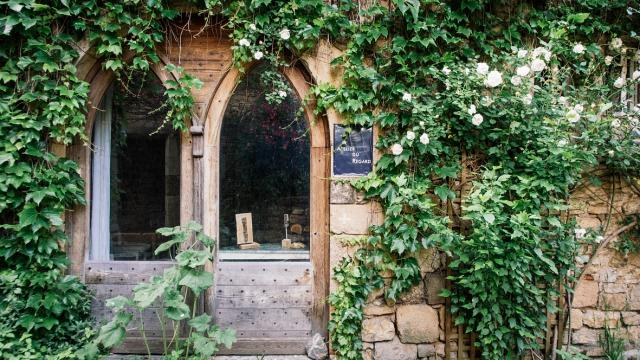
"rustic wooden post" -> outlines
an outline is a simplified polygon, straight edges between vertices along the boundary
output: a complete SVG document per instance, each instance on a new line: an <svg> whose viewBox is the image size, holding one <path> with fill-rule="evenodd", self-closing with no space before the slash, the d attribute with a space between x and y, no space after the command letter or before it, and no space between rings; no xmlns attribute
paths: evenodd
<svg viewBox="0 0 640 360"><path fill-rule="evenodd" d="M199 120L194 116L193 123L194 125L189 129L192 136L192 146L193 168L193 220L201 224L203 221L203 163L204 147L203 126L199 124Z"/></svg>

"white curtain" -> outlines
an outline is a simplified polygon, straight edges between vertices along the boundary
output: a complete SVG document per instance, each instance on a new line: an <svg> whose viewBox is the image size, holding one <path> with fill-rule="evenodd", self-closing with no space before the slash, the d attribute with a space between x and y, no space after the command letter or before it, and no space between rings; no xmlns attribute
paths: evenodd
<svg viewBox="0 0 640 360"><path fill-rule="evenodd" d="M97 261L106 261L110 260L110 185L111 139L112 107L112 90L109 89L103 99L96 114L93 131L93 142L91 187L91 209L90 250L90 259Z"/></svg>

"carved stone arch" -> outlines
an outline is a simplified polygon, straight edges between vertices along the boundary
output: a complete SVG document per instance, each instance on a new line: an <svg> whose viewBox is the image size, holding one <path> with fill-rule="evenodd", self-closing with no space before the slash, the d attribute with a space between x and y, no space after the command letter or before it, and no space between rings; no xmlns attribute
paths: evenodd
<svg viewBox="0 0 640 360"><path fill-rule="evenodd" d="M300 100L303 101L304 113L310 132L310 223L311 231L310 260L312 271L312 299L311 311L312 331L327 336L328 308L327 299L329 287L329 185L331 156L329 124L325 116L317 116L314 111L315 102L310 96L310 72L300 65L281 70ZM241 72L235 68L230 68L226 73L212 94L201 116L204 122L203 137L204 144L202 169L203 177L202 193L203 201L203 221L204 231L214 238L218 238L220 201L219 185L220 141L223 120L227 106L242 76ZM205 308L210 312L214 307L215 289L211 289L206 295ZM245 70L249 71L255 64L249 64ZM216 263L210 270L219 269Z"/></svg>
<svg viewBox="0 0 640 360"><path fill-rule="evenodd" d="M66 157L77 162L79 166L80 174L84 181L86 205L77 206L66 214L66 231L69 236L67 250L70 261L70 273L79 277L84 281L85 263L87 259L90 229L91 173L91 146L78 138L73 144L67 147L65 153ZM83 51L81 57L77 63L79 77L90 84L88 100L87 120L85 126L85 133L90 140L96 114L103 97L115 79L115 74L111 71L103 70L101 60L94 57L90 51ZM191 219L192 213L191 203L192 195L192 183L188 181L180 181L180 223L186 223ZM180 137L181 147L180 164L182 177L190 180L192 168L190 143L191 139L190 133L181 133ZM166 56L161 56L161 62L150 65L150 71L164 84L169 80L177 80L177 74L168 72L163 68L168 62ZM132 56L125 56L126 61Z"/></svg>

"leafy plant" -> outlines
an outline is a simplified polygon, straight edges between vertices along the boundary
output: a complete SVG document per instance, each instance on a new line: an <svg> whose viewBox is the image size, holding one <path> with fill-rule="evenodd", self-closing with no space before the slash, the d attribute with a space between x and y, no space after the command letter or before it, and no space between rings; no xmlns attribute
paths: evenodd
<svg viewBox="0 0 640 360"><path fill-rule="evenodd" d="M235 331L231 329L221 329L212 323L212 317L207 314L196 315L198 300L205 290L213 285L213 274L205 269L205 263L213 261L214 241L202 232L202 226L192 222L185 226L157 229L158 234L171 238L157 247L155 251L156 255L174 248L178 249L175 257L176 265L165 270L162 276L153 276L149 282L138 284L133 290L134 295L130 298L119 296L108 300L106 305L115 311L113 319L101 327L96 339L81 351L80 355L90 358L96 356L101 349L109 349L122 343L132 322L136 324L141 336L144 340L149 357L151 352L145 331L145 318L142 313L150 307L159 305L157 312L162 331L163 354L169 359L210 359L222 345L230 348L235 339ZM192 239L196 240L185 248L185 243ZM187 329L184 334L179 329Z"/></svg>
<svg viewBox="0 0 640 360"><path fill-rule="evenodd" d="M606 360L620 360L624 359L624 340L616 335L612 330L608 324L605 324L604 330L599 339L599 343L603 350L603 355Z"/></svg>

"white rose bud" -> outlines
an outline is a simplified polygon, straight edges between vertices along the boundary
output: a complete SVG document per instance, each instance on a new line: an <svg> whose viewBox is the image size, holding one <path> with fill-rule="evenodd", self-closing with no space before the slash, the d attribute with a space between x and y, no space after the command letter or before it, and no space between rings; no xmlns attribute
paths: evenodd
<svg viewBox="0 0 640 360"><path fill-rule="evenodd" d="M473 105L470 105L467 111L470 115L474 115L477 111L476 106L472 104Z"/></svg>
<svg viewBox="0 0 640 360"><path fill-rule="evenodd" d="M265 54L261 51L256 51L254 54L254 59L256 60L260 60L264 55Z"/></svg>
<svg viewBox="0 0 640 360"><path fill-rule="evenodd" d="M585 47L580 43L578 43L573 47L572 51L577 54L581 54L585 51Z"/></svg>
<svg viewBox="0 0 640 360"><path fill-rule="evenodd" d="M492 71L487 74L487 78L484 82L485 86L492 88L499 86L502 82L502 74L499 72L495 70Z"/></svg>
<svg viewBox="0 0 640 360"><path fill-rule="evenodd" d="M245 47L250 46L250 43L248 39L244 38L239 41L239 45Z"/></svg>
<svg viewBox="0 0 640 360"><path fill-rule="evenodd" d="M580 115L576 110L572 109L568 111L565 116L569 122L574 123L578 122L580 119Z"/></svg>
<svg viewBox="0 0 640 360"><path fill-rule="evenodd" d="M279 34L282 40L288 40L290 37L290 30L286 29L281 30Z"/></svg>
<svg viewBox="0 0 640 360"><path fill-rule="evenodd" d="M406 92L404 94L403 92L402 100L408 102L412 101L412 95L410 93Z"/></svg>
<svg viewBox="0 0 640 360"><path fill-rule="evenodd" d="M516 70L517 75L521 77L524 77L528 75L530 71L530 68L526 65L522 65L524 66L517 67Z"/></svg>
<svg viewBox="0 0 640 360"><path fill-rule="evenodd" d="M475 114L472 118L472 124L476 126L478 126L482 124L483 120L483 116L480 114Z"/></svg>
<svg viewBox="0 0 640 360"><path fill-rule="evenodd" d="M584 106L581 104L577 104L574 106L574 110L579 113L583 112L584 110Z"/></svg>
<svg viewBox="0 0 640 360"><path fill-rule="evenodd" d="M395 143L397 144L392 145L391 150L393 155L399 155L403 152L403 148L399 143Z"/></svg>
<svg viewBox="0 0 640 360"><path fill-rule="evenodd" d="M607 65L611 65L612 61L613 61L613 57L611 56L606 56L604 60L605 64Z"/></svg>
<svg viewBox="0 0 640 360"><path fill-rule="evenodd" d="M489 65L483 62L477 64L477 68L476 70L478 74L485 75L487 74L489 70Z"/></svg>
<svg viewBox="0 0 640 360"><path fill-rule="evenodd" d="M534 59L531 64L531 69L535 72L539 72L543 71L546 67L546 65L544 61L540 59Z"/></svg>
<svg viewBox="0 0 640 360"><path fill-rule="evenodd" d="M520 58L525 58L527 56L528 52L527 50L522 49L517 52L517 57Z"/></svg>
<svg viewBox="0 0 640 360"><path fill-rule="evenodd" d="M414 132L412 131L407 131L406 136L407 139L410 140L414 140L416 136Z"/></svg>
<svg viewBox="0 0 640 360"><path fill-rule="evenodd" d="M518 86L522 84L522 80L520 76L515 75L511 77L510 81L514 86Z"/></svg>
<svg viewBox="0 0 640 360"><path fill-rule="evenodd" d="M622 88L624 86L625 82L625 81L622 77L618 77L615 81L613 85L614 87L618 88Z"/></svg>
<svg viewBox="0 0 640 360"><path fill-rule="evenodd" d="M427 133L423 133L420 137L420 142L425 145L429 144L430 139Z"/></svg>

